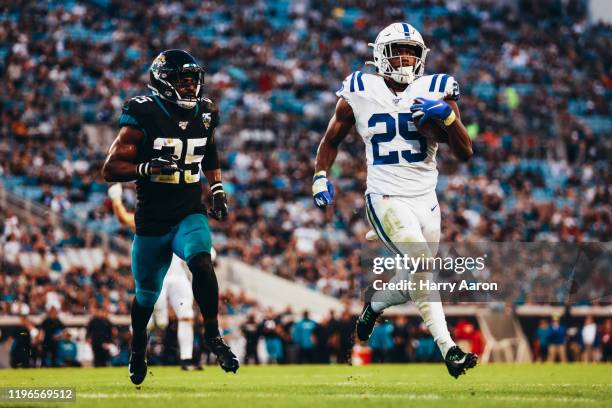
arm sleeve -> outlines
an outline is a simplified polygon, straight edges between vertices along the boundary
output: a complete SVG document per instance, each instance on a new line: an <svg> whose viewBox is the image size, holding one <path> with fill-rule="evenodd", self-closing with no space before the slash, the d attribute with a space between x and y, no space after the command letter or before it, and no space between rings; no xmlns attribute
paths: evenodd
<svg viewBox="0 0 612 408"><path fill-rule="evenodd" d="M219 123L219 111L217 107L213 104L212 111L212 115L211 126L212 128L211 135L208 139L205 147L204 160L202 166L202 171L208 171L215 170L220 168L220 164L214 135L215 133L215 129Z"/></svg>
<svg viewBox="0 0 612 408"><path fill-rule="evenodd" d="M215 170L220 168L220 164L217 150L216 143L214 137L214 132L213 135L209 138L205 147L204 160L202 167L202 171L208 171Z"/></svg>

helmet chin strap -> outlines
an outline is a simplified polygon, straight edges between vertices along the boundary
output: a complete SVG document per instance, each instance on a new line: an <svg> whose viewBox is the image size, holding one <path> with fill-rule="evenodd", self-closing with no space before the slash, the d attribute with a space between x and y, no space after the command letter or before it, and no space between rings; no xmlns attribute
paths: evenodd
<svg viewBox="0 0 612 408"><path fill-rule="evenodd" d="M160 92L155 88L149 85L148 87L153 91L153 94L168 102L175 104L181 108L189 110L193 109L196 105L198 101L184 101L180 99L174 100L170 99L166 97ZM179 95L180 96L177 91L175 91L177 95Z"/></svg>
<svg viewBox="0 0 612 408"><path fill-rule="evenodd" d="M400 72L395 72L391 74L391 78L395 81L402 84L408 84L413 83L415 79L414 66L409 67L402 67L395 71L399 71Z"/></svg>
<svg viewBox="0 0 612 408"><path fill-rule="evenodd" d="M196 106L196 102L194 101L186 101L178 100L174 102L180 107L184 109L188 109L188 110L192 109Z"/></svg>
<svg viewBox="0 0 612 408"><path fill-rule="evenodd" d="M173 90L174 89L177 96L178 97L175 103L180 107L188 110L192 109L196 106L197 102L197 95L199 95L201 85L199 84L198 83L195 93L196 97L195 100L183 100L180 94L177 89L173 86Z"/></svg>

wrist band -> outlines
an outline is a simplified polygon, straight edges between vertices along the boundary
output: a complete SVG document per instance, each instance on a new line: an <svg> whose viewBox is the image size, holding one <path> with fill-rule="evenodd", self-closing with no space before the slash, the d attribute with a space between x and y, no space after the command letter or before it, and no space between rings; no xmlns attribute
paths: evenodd
<svg viewBox="0 0 612 408"><path fill-rule="evenodd" d="M224 193L222 182L218 182L210 186L211 191L213 195Z"/></svg>
<svg viewBox="0 0 612 408"><path fill-rule="evenodd" d="M454 112L454 111L451 110L451 112L449 115L443 122L445 126L450 126L456 120L456 116Z"/></svg>
<svg viewBox="0 0 612 408"><path fill-rule="evenodd" d="M326 172L325 170L321 170L321 171L315 173L313 177L313 180L316 180L322 178L326 178Z"/></svg>
<svg viewBox="0 0 612 408"><path fill-rule="evenodd" d="M147 177L149 174L149 169L150 165L147 161L147 163L141 163L137 165L136 171L139 177Z"/></svg>

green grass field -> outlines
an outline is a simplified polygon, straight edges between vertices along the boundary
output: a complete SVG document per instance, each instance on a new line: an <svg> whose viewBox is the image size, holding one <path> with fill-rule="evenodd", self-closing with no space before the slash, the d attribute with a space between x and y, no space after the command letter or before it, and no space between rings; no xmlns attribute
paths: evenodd
<svg viewBox="0 0 612 408"><path fill-rule="evenodd" d="M21 403L12 406L105 407L164 407L168 408L207 407L302 407L317 408L339 405L353 407L369 406L436 407L467 406L471 407L510 407L535 406L539 408L553 406L612 407L612 364L584 365L578 364L556 365L490 365L478 366L456 381L448 375L443 365L374 365L361 367L341 366L243 366L237 374L227 374L217 367L208 367L202 372L184 372L175 367L152 367L140 390L129 383L126 368L0 370L0 387L16 386L41 387L76 387L77 397L76 403Z"/></svg>

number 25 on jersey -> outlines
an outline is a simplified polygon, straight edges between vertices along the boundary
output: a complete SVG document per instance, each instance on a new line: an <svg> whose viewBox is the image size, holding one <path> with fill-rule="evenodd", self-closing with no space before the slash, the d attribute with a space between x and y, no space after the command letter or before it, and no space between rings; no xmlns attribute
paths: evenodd
<svg viewBox="0 0 612 408"><path fill-rule="evenodd" d="M153 143L153 149L163 151L167 151L174 156L179 158L179 166L183 168L184 180L185 183L195 183L200 181L200 164L205 154L197 154L203 151L206 144L207 138L191 139L187 139L187 147L185 151L185 157L182 157L183 151L183 140L176 138L156 138ZM173 174L169 175L151 175L151 181L160 183L179 184L180 182L181 172L177 171Z"/></svg>
<svg viewBox="0 0 612 408"><path fill-rule="evenodd" d="M391 165L400 163L400 157L408 163L414 163L424 161L427 155L427 139L417 131L408 129L412 124L412 113L397 113L397 122L395 117L388 113L377 113L372 115L368 122L368 127L372 128L380 124L384 124L385 132L375 134L371 137L371 141L373 152L373 165ZM392 150L385 154L380 154L380 144L392 141L398 134L406 141L418 141L419 151L415 152L410 149L400 150Z"/></svg>

